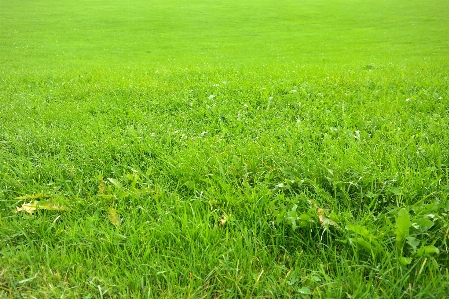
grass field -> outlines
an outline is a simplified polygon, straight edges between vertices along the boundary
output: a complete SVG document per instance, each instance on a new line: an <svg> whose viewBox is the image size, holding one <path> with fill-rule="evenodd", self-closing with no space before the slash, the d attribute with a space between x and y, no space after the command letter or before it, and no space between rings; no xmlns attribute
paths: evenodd
<svg viewBox="0 0 449 299"><path fill-rule="evenodd" d="M282 0L100 1L0 0L0 298L448 298L449 290L449 2L445 0Z"/></svg>

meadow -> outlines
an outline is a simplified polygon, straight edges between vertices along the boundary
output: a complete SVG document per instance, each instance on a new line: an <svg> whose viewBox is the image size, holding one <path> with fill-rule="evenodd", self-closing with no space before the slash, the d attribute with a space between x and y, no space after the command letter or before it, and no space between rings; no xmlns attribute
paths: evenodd
<svg viewBox="0 0 449 299"><path fill-rule="evenodd" d="M449 298L449 276L449 2L445 0L228 0L155 1L151 0L103 1L0 0L0 298Z"/></svg>

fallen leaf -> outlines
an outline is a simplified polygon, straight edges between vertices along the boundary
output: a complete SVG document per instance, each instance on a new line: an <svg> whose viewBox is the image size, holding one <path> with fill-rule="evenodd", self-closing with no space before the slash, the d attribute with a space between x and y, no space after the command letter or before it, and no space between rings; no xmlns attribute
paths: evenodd
<svg viewBox="0 0 449 299"><path fill-rule="evenodd" d="M26 203L25 203L20 207L16 207L16 212L24 211L32 215L34 211L39 210L55 210L62 211L69 210L69 208L68 207L61 204L52 202L51 198L50 200L42 201L37 201Z"/></svg>
<svg viewBox="0 0 449 299"><path fill-rule="evenodd" d="M121 224L121 220L116 210L112 207L111 206L108 210L108 218L111 222L113 224L116 226L120 226Z"/></svg>
<svg viewBox="0 0 449 299"><path fill-rule="evenodd" d="M228 216L226 214L222 214L220 221L219 219L219 224L220 226L224 226L226 223L228 219Z"/></svg>
<svg viewBox="0 0 449 299"><path fill-rule="evenodd" d="M337 223L326 216L324 211L322 208L318 208L317 211L319 218L319 220L322 226L326 228L330 225L337 227L339 227L339 225Z"/></svg>
<svg viewBox="0 0 449 299"><path fill-rule="evenodd" d="M105 191L106 186L104 182L100 182L98 189L98 192L99 194L103 194Z"/></svg>

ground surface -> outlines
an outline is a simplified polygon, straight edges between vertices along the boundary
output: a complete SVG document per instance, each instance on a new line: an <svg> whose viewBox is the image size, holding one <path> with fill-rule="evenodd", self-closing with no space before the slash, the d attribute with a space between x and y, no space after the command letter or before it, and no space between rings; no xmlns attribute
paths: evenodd
<svg viewBox="0 0 449 299"><path fill-rule="evenodd" d="M441 0L345 1L237 0L223 1L98 1L0 0L0 298L417 298L444 298L449 294L448 221L449 167L449 2Z"/></svg>

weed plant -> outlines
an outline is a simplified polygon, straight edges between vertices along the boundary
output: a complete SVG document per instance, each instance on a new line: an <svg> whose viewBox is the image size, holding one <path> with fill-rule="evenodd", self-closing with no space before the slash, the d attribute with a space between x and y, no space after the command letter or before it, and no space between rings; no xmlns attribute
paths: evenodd
<svg viewBox="0 0 449 299"><path fill-rule="evenodd" d="M449 2L441 0L382 1L208 1L61 1L0 1L0 297L17 298L447 298L449 275L448 241L449 231L449 59Z"/></svg>

